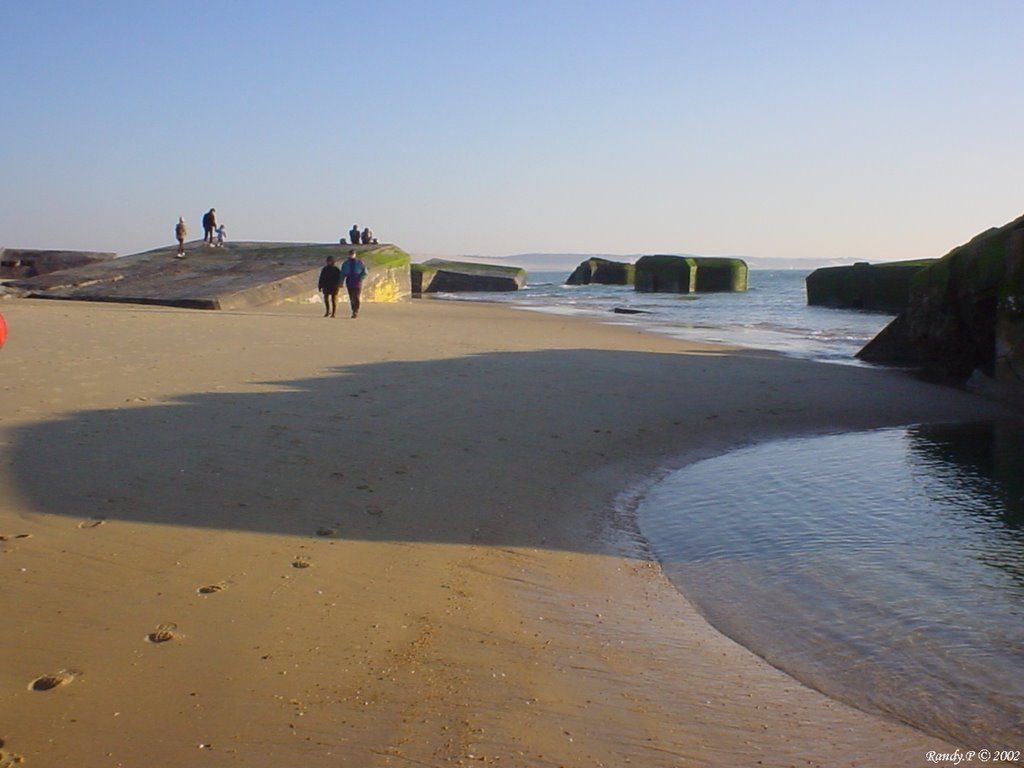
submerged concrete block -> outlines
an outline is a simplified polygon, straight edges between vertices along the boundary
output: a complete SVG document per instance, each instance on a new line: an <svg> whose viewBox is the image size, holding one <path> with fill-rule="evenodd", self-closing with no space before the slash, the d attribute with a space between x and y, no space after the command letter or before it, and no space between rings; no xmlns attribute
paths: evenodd
<svg viewBox="0 0 1024 768"><path fill-rule="evenodd" d="M411 282L413 295L425 293L452 292L503 292L520 290L526 283L528 273L522 268L432 259L412 266Z"/></svg>
<svg viewBox="0 0 1024 768"><path fill-rule="evenodd" d="M566 281L566 285L585 285L594 284L617 285L633 285L635 281L635 266L629 263L594 257L580 263Z"/></svg>
<svg viewBox="0 0 1024 768"><path fill-rule="evenodd" d="M655 292L678 293L729 291L742 292L747 290L748 270L746 263L739 259L722 257L690 257L666 255L642 256L636 263L635 290L639 292Z"/></svg>
<svg viewBox="0 0 1024 768"><path fill-rule="evenodd" d="M862 262L849 266L817 268L805 280L808 305L897 313L903 310L909 301L911 281L920 270L936 261L936 258L919 260L873 264Z"/></svg>

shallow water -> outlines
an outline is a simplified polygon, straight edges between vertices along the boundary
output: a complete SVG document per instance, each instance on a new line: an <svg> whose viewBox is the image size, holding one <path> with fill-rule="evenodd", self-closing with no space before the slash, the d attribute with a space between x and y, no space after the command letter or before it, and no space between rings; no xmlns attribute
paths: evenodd
<svg viewBox="0 0 1024 768"><path fill-rule="evenodd" d="M723 632L803 682L863 709L883 713L946 739L960 748L1024 747L1024 425L980 424L912 427L775 442L736 451L677 470L652 488L640 505L640 526L673 583Z"/></svg>
<svg viewBox="0 0 1024 768"><path fill-rule="evenodd" d="M808 272L797 270L750 270L747 292L720 292L687 294L637 293L632 287L599 285L565 286L566 273L530 273L528 285L523 290L505 293L468 293L442 295L449 299L508 303L521 308L550 313L583 315L685 340L719 343L776 351L793 357L857 365L854 355L892 319L893 315L807 306L805 282ZM627 315L613 313L616 308L639 312Z"/></svg>

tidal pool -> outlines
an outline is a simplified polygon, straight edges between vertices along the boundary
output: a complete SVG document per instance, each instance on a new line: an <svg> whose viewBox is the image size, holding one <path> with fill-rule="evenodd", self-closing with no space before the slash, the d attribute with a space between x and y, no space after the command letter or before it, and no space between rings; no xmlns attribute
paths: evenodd
<svg viewBox="0 0 1024 768"><path fill-rule="evenodd" d="M930 425L773 442L730 452L674 471L647 492L638 509L641 529L670 579L718 629L799 680L835 698L899 720L946 739L964 749L1024 748L1024 424L987 423Z"/></svg>

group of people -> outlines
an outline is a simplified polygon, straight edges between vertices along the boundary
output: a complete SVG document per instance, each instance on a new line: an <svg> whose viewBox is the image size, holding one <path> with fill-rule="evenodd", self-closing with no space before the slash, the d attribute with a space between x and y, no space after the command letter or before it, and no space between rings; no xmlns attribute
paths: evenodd
<svg viewBox="0 0 1024 768"><path fill-rule="evenodd" d="M202 217L202 224L204 232L204 243L210 246L223 246L226 241L226 231L223 224L218 225L216 209L211 207ZM367 226L360 231L359 226L354 223L349 233L349 240L352 245L363 245L378 244L372 232ZM178 221L175 227L175 237L178 243L176 258L185 258L185 244L188 234L188 228L183 215ZM347 244L343 238L341 244Z"/></svg>
<svg viewBox="0 0 1024 768"><path fill-rule="evenodd" d="M335 317L337 298L342 282L344 282L349 298L352 319L357 317L360 309L362 284L367 275L367 270L363 261L358 258L355 250L351 250L347 258L339 268L333 256L327 256L326 263L319 273L318 290L322 293L325 307L325 317ZM204 242L211 246L222 246L226 240L224 224L217 225L216 208L212 208L203 215ZM184 217L180 217L174 231L178 243L177 258L184 258L185 252L184 244L188 234L188 229ZM360 233L356 224L351 231L352 245L374 243L371 231L367 228Z"/></svg>
<svg viewBox="0 0 1024 768"><path fill-rule="evenodd" d="M353 224L349 232L349 240L352 245L363 245L376 244L377 242L369 228L364 228L361 233L357 224ZM341 244L346 244L343 239Z"/></svg>
<svg viewBox="0 0 1024 768"><path fill-rule="evenodd" d="M347 258L340 267L336 263L334 256L327 256L325 266L321 269L318 282L318 290L322 293L325 307L325 317L335 317L337 297L342 281L344 281L349 298L352 319L357 317L360 309L362 284L367 275L367 270L364 263L358 258L355 250L351 250Z"/></svg>
<svg viewBox="0 0 1024 768"><path fill-rule="evenodd" d="M223 224L217 224L216 208L210 208L202 217L202 224L204 232L204 241L207 245L221 247L226 241L226 231ZM176 258L184 258L185 252L184 244L188 234L188 228L183 215L178 221L175 227L175 236L178 243Z"/></svg>

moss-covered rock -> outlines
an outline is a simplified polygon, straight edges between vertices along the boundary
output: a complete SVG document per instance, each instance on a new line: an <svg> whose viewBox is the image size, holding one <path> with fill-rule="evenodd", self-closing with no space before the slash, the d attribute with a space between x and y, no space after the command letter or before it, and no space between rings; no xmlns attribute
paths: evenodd
<svg viewBox="0 0 1024 768"><path fill-rule="evenodd" d="M908 306L910 287L914 275L923 268L934 263L936 259L919 260L872 264L863 262L848 266L819 268L813 271L805 280L808 304L829 307L898 313Z"/></svg>
<svg viewBox="0 0 1024 768"><path fill-rule="evenodd" d="M425 293L452 292L500 292L515 291L523 287L527 280L527 272L521 268L437 259L411 265L411 281L413 296Z"/></svg>
<svg viewBox="0 0 1024 768"><path fill-rule="evenodd" d="M746 263L739 259L719 257L689 257L666 255L642 256L635 264L635 290L639 292L689 293L694 292L742 292L747 290L748 270Z"/></svg>
<svg viewBox="0 0 1024 768"><path fill-rule="evenodd" d="M1005 274L1000 283L998 298L996 337L996 379L1001 382L1017 383L1024 382L1024 229L1019 229L1012 233L1009 239Z"/></svg>
<svg viewBox="0 0 1024 768"><path fill-rule="evenodd" d="M1014 384L1024 383L1021 377L1021 362L1024 357L1021 308L1024 301L1024 279L1021 275L1021 261L1024 257L1024 216L1002 227L987 230L913 276L908 306L895 321L858 353L858 358L871 362L912 366L936 378L958 382L966 381L976 370L999 381Z"/></svg>
<svg viewBox="0 0 1024 768"><path fill-rule="evenodd" d="M394 245L362 246L360 256L366 265L368 274L363 286L362 300L374 303L392 303L408 299L412 296L410 271L411 265L411 256Z"/></svg>
<svg viewBox="0 0 1024 768"><path fill-rule="evenodd" d="M629 263L610 260L598 257L592 257L580 263L566 281L566 285L586 285L593 284L616 285L633 285L635 281L635 266Z"/></svg>

